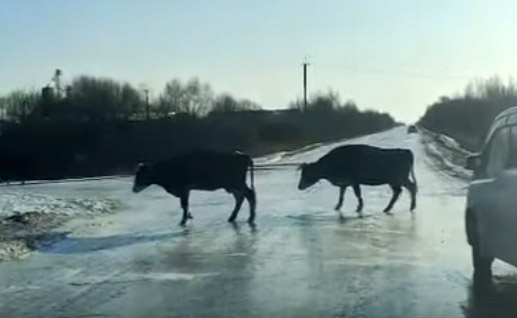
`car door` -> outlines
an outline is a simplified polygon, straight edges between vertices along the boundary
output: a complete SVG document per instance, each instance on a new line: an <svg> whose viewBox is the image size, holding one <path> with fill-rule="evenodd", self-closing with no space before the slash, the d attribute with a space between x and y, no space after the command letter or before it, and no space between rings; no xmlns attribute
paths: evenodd
<svg viewBox="0 0 517 318"><path fill-rule="evenodd" d="M493 191L492 199L493 201L493 218L490 231L493 238L491 249L497 253L495 256L512 264L517 266L517 126L511 126L509 137L508 159L504 169L495 175L492 187Z"/></svg>
<svg viewBox="0 0 517 318"><path fill-rule="evenodd" d="M503 194L501 190L502 180L508 162L510 150L510 127L501 127L494 132L483 154L481 166L475 174L475 179L471 184L470 191L470 195L475 201L472 206L476 213L476 217L480 238L481 248L484 254L500 258L505 255L503 243L509 235L505 232L507 227L504 224L504 214L501 202ZM502 225L505 230L502 230Z"/></svg>

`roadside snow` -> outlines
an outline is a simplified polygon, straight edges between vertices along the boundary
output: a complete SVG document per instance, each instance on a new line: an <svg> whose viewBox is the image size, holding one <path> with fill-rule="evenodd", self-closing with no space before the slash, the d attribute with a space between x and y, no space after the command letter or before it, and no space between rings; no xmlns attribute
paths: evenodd
<svg viewBox="0 0 517 318"><path fill-rule="evenodd" d="M59 239L60 234L52 232L56 227L68 220L75 217L98 215L114 211L117 206L115 201L102 198L60 197L47 194L39 194L24 188L7 191L3 188L0 192L0 261L18 258L28 255L36 246L39 241Z"/></svg>
<svg viewBox="0 0 517 318"><path fill-rule="evenodd" d="M435 164L440 168L438 170L458 178L465 180L469 180L471 176L471 172L464 168L467 156L473 154L463 148L453 139L445 135L440 134L421 128L422 142L429 157L433 159Z"/></svg>
<svg viewBox="0 0 517 318"><path fill-rule="evenodd" d="M60 198L48 195L28 193L18 192L6 192L2 191L0 194L0 218L10 217L10 216L32 212L48 214L66 215L71 217L106 213L115 209L115 202L104 199L96 199L78 198L68 199Z"/></svg>
<svg viewBox="0 0 517 318"><path fill-rule="evenodd" d="M12 259L18 259L24 257L30 253L31 249L23 240L10 240L12 241L2 242L0 240L0 261Z"/></svg>
<svg viewBox="0 0 517 318"><path fill-rule="evenodd" d="M471 174L469 171L455 163L451 162L447 157L443 155L443 150L440 150L438 146L432 143L429 143L425 146L427 147L426 152L427 150L429 156L439 161L439 165L443 168L443 170L454 176L458 177L462 179L469 179Z"/></svg>

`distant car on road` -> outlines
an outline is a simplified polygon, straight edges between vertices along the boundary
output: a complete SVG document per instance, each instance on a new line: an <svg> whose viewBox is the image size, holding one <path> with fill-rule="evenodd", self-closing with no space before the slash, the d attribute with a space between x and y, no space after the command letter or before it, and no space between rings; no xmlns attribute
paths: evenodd
<svg viewBox="0 0 517 318"><path fill-rule="evenodd" d="M407 133L409 134L413 133L417 133L418 131L416 126L414 125L410 125L409 127L408 125Z"/></svg>
<svg viewBox="0 0 517 318"><path fill-rule="evenodd" d="M486 286L490 284L492 275L491 266L495 257L517 267L517 107L513 107L504 111L496 117L490 129L481 152L467 158L466 168L474 171L468 190L467 204L465 216L465 222L467 239L472 249L472 258L474 270L474 286Z"/></svg>

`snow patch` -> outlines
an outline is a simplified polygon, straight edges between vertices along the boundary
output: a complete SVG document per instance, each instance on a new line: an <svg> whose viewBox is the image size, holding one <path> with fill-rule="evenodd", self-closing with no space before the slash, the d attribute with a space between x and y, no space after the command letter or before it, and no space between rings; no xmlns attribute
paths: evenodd
<svg viewBox="0 0 517 318"><path fill-rule="evenodd" d="M25 242L21 240L12 240L14 241L0 242L0 261L12 259L18 259L28 255L31 251Z"/></svg>
<svg viewBox="0 0 517 318"><path fill-rule="evenodd" d="M269 164L277 162L283 159L286 153L287 152L279 152L272 155L269 155L265 157L259 158L257 158L256 163L263 164Z"/></svg>
<svg viewBox="0 0 517 318"><path fill-rule="evenodd" d="M293 150L289 151L283 151L262 157L257 158L255 159L256 163L261 164L271 164L284 161L284 160L294 156L302 154L319 148L325 145L324 143L313 143L315 144L310 144L298 149Z"/></svg>
<svg viewBox="0 0 517 318"><path fill-rule="evenodd" d="M50 195L33 193L25 190L0 192L0 261L20 258L25 256L35 249L39 240L57 239L52 230L69 218L81 216L91 216L114 211L117 206L116 201L98 198L61 198Z"/></svg>
<svg viewBox="0 0 517 318"><path fill-rule="evenodd" d="M0 218L8 217L32 212L47 214L53 214L69 216L93 215L111 212L116 208L115 202L111 200L103 199L73 198L59 198L48 195L27 193L15 192L4 192L0 194Z"/></svg>

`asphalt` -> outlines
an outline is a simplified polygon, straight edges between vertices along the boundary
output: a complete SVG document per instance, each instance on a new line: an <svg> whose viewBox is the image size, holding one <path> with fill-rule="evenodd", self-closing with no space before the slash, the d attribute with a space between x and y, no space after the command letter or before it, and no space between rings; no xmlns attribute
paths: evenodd
<svg viewBox="0 0 517 318"><path fill-rule="evenodd" d="M408 133L401 127L383 133L309 149L304 152L269 158L276 163L298 163L315 160L337 145L344 143L363 143L387 147L411 148L416 156L416 174L419 186L417 209L409 213L409 195L405 191L389 216L381 212L392 195L388 186L363 187L364 218L357 217L355 210L356 200L351 189L346 195L342 219L334 210L339 190L324 182L305 192L296 190L299 175L293 165L257 172L256 185L258 196L257 222L254 228L246 224L248 205L244 204L236 226L226 222L233 205L233 198L223 192L198 192L193 194L191 208L194 219L184 228L178 225L181 215L178 201L158 188L151 188L137 195L131 193L131 179L81 182L73 184L31 185L35 192L85 197L102 196L122 202L119 213L72 221L59 229L67 238L43 245L26 259L0 263L0 317L362 317L517 317L515 269L500 262L495 264L496 286L493 294L480 296L472 292L470 252L464 236L463 218L466 182L451 176L426 153L421 136Z"/></svg>

